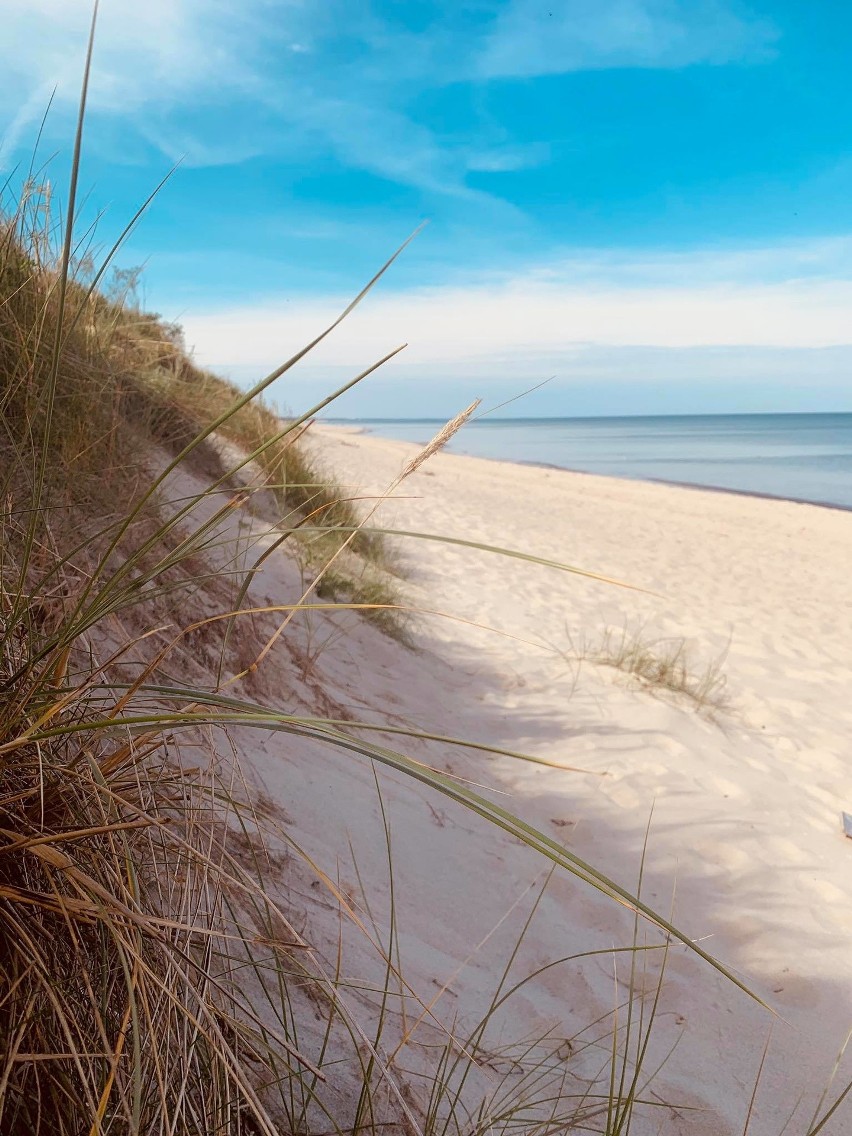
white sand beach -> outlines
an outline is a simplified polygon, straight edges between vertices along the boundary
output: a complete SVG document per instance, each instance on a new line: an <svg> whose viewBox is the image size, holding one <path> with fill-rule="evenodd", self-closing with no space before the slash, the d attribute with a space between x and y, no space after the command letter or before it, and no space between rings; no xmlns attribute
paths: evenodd
<svg viewBox="0 0 852 1136"><path fill-rule="evenodd" d="M415 617L413 650L379 634L355 615L312 616L284 673L271 658L255 679L267 698L289 683L309 705L323 699L326 713L475 740L579 768L578 773L390 737L387 742L498 795L494 798L633 891L650 820L641 896L739 976L775 1013L769 1012L680 945L670 949L645 1072L664 1065L643 1096L631 1132L725 1136L742 1132L767 1037L771 1038L749 1132L766 1136L805 1131L852 1021L852 842L842 834L841 809L852 810L852 595L852 514L818 507L591 476L440 453L415 473L377 515L383 525L517 549L625 581L632 589L459 546L397 538L409 599L426 613ZM392 842L398 962L410 987L448 1027L459 1029L486 1006L549 866L513 838L403 777L379 774ZM633 916L559 870L542 898L516 965L533 969L582 952L602 952L546 970L516 995L500 1039L560 1036L575 1092L606 1066L611 1040L609 1015L629 987L629 956L610 953L633 939ZM374 776L366 762L271 737L262 743L236 732L247 774L288 821L288 831L369 923L385 927L390 909L387 857ZM659 648L684 639L696 673L713 664L724 677L724 706L697 708L690 698L654 690L618 670L576 658L609 629L636 631ZM352 494L381 495L418 447L335 427L313 426L310 445ZM254 587L255 600L278 602L297 587L289 560L268 561ZM312 934L333 958L341 921L333 903L304 899ZM662 956L655 951L637 981L653 994ZM852 1131L848 1109L823 1129L834 1134ZM355 946L345 965L370 970ZM400 1069L418 1065L414 1045Z"/></svg>

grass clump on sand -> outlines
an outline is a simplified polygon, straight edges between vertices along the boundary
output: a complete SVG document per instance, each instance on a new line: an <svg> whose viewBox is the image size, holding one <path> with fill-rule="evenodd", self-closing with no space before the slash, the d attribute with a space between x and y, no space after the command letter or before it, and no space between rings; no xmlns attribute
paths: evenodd
<svg viewBox="0 0 852 1136"><path fill-rule="evenodd" d="M366 561L391 594L387 545L378 534L360 531L357 505L318 468L298 439L311 422L292 430L258 397L235 408L242 394L234 385L195 366L185 353L180 329L138 309L134 288L120 272L106 296L98 292L90 263L70 264L64 278L57 270L58 251L50 247L51 220L44 215L50 187L27 184L15 211L0 223L0 418L0 453L6 455L0 489L33 478L32 456L37 439L46 439L41 452L43 492L49 492L53 536L72 500L120 512L143 485L153 443L176 455L213 422L221 420L216 433L193 447L188 457L193 466L233 487L228 468L232 455L223 455L221 442L230 442L251 459L253 495L268 489L274 496L283 526L295 530L308 522L314 535L301 540L315 563L346 545L346 558L357 566ZM349 580L357 581L361 573L350 571ZM358 603L357 586L348 597Z"/></svg>
<svg viewBox="0 0 852 1136"><path fill-rule="evenodd" d="M407 645L411 645L412 641L407 626L406 613L399 610L397 589L386 581L386 577L370 570L369 566L361 565L355 575L332 568L322 574L317 583L316 592L322 598L336 598L356 602L364 608L363 614L367 615L372 611L371 622L388 635Z"/></svg>
<svg viewBox="0 0 852 1136"><path fill-rule="evenodd" d="M687 643L681 638L652 640L638 631L630 631L624 628L619 631L607 628L597 642L583 644L577 653L580 658L602 666L612 667L635 679L641 686L652 691L665 692L686 698L700 711L709 712L723 710L728 704L726 689L727 682L720 659L701 667L696 665Z"/></svg>
<svg viewBox="0 0 852 1136"><path fill-rule="evenodd" d="M340 533L347 528L356 530L350 545L351 551L378 565L383 565L386 555L386 543L376 534L358 531L360 520L356 504L316 464L298 440L311 423L304 423L295 431L282 432L282 419L259 398L244 405L221 424L219 434L247 454L256 454L254 461L262 472L264 487L273 492L286 515L311 515L311 523L327 529L326 548L341 544ZM196 430L221 416L237 401L240 392L235 386L222 378L194 367L185 355L180 330L149 318L146 326L158 333L143 340L143 363L146 349L155 366L146 368L149 385L157 398L179 419L193 422Z"/></svg>

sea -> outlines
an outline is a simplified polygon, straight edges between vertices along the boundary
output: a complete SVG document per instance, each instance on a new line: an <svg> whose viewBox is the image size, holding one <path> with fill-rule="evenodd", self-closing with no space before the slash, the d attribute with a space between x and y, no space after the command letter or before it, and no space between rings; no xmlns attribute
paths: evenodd
<svg viewBox="0 0 852 1136"><path fill-rule="evenodd" d="M622 478L673 483L799 501L852 510L852 413L787 413L779 414L692 415L580 418L484 418L469 422L447 447L450 452L500 460L529 463ZM445 423L438 419L348 419L345 423L385 437L426 444Z"/></svg>

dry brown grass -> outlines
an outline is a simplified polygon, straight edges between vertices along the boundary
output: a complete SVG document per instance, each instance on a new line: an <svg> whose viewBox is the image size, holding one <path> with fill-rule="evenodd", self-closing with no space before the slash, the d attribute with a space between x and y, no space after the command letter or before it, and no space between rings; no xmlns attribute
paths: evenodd
<svg viewBox="0 0 852 1136"><path fill-rule="evenodd" d="M256 824L232 780L221 780L214 750L189 719L182 747L159 702L142 692L166 661L140 636L164 621L180 628L205 615L212 594L204 526L176 522L151 484L151 447L187 456L216 482L235 485L217 447L197 440L209 420L223 416L240 396L235 387L194 367L184 354L178 330L90 287L52 246L37 187L27 187L17 209L0 224L0 888L0 1131L11 1136L173 1132L270 1134L301 1122L287 1111L298 1096L303 1113L321 1076L285 1031L271 1039L268 1024L281 1016L279 977L283 951L302 988L328 984L306 961L304 946L257 882L229 853L230 833ZM357 543L348 530L335 538L336 524L358 525L357 507L317 473L282 421L266 407L249 403L223 422L222 434L254 457L281 508L281 525L296 528L307 518L338 547L349 541L349 564L381 559L382 541L374 534ZM279 1086L274 1122L257 1089L267 1077ZM114 724L134 710L148 720L134 728ZM116 638L114 616L139 634ZM254 974L253 1002L246 995L246 973Z"/></svg>

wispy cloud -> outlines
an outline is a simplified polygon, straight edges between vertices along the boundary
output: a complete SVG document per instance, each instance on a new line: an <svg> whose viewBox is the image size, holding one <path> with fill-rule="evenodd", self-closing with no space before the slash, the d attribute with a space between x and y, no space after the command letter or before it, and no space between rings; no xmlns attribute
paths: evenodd
<svg viewBox="0 0 852 1136"><path fill-rule="evenodd" d="M517 168L524 160L522 148L444 139L407 113L401 93L408 79L398 56L385 68L381 54L371 58L370 18L359 22L351 6L330 4L323 9L258 0L145 0L105 0L99 18L89 104L94 136L102 119L121 120L124 129L188 166L233 164L261 154L271 160L313 160L331 154L345 168L354 168L427 192L486 204L488 196L465 185L469 168ZM18 146L31 144L36 124L54 93L55 133L68 137L68 121L76 106L91 11L85 0L7 0L3 14L4 33L0 45L0 133L6 165ZM371 77L370 62L381 64Z"/></svg>
<svg viewBox="0 0 852 1136"><path fill-rule="evenodd" d="M94 107L120 114L144 104L168 103L192 93L209 97L224 86L250 86L256 81L250 63L261 34L262 0L248 0L240 6L220 0L147 0L143 5L131 0L105 0L100 7L97 27L96 60L89 97ZM76 100L93 7L84 0L5 0L3 7L4 103L15 98L15 81L31 87L41 85L55 86L60 99Z"/></svg>
<svg viewBox="0 0 852 1136"><path fill-rule="evenodd" d="M201 105L215 105L235 96L257 99L261 77L255 66L262 40L264 0L246 0L240 6L221 0L107 0L100 6L89 105L92 115L123 119L128 130L147 126L150 132L159 115L177 109L182 113ZM83 0L6 0L3 6L3 37L0 43L0 111L7 121L1 135L7 155L28 140L27 132L44 111L52 94L59 127L64 129L64 114L77 104L92 7Z"/></svg>
<svg viewBox="0 0 852 1136"><path fill-rule="evenodd" d="M466 148L441 142L431 130L412 121L407 115L379 102L366 102L346 97L327 97L319 96L302 105L298 128L312 132L330 146L344 164L367 170L396 183L472 200L483 199L487 196L465 185L464 176L470 166Z"/></svg>
<svg viewBox="0 0 852 1136"><path fill-rule="evenodd" d="M276 3L265 0L106 0L101 9L90 103L94 114L118 118L172 158L184 157L191 166L235 162L263 153L270 158L331 153L343 164L425 192L486 204L494 199L468 185L468 173L516 170L547 161L547 148L507 138L499 124L482 117L471 131L437 130L410 109L419 92L460 83L474 85L490 79L608 66L677 66L755 56L770 49L773 32L763 24L737 16L720 0L564 0L560 5L531 0L487 4L475 12L437 5L418 33L377 15L368 5ZM59 115L76 102L90 10L85 0L5 0L0 48L0 114L5 115L4 152L7 157L27 136L56 88ZM198 107L214 110L228 105L231 116L198 115Z"/></svg>
<svg viewBox="0 0 852 1136"><path fill-rule="evenodd" d="M678 68L698 63L720 64L766 59L772 54L779 34L768 21L740 15L722 0L561 0L512 0L497 16L476 64L479 75L485 78L535 76L601 68L626 67Z"/></svg>

